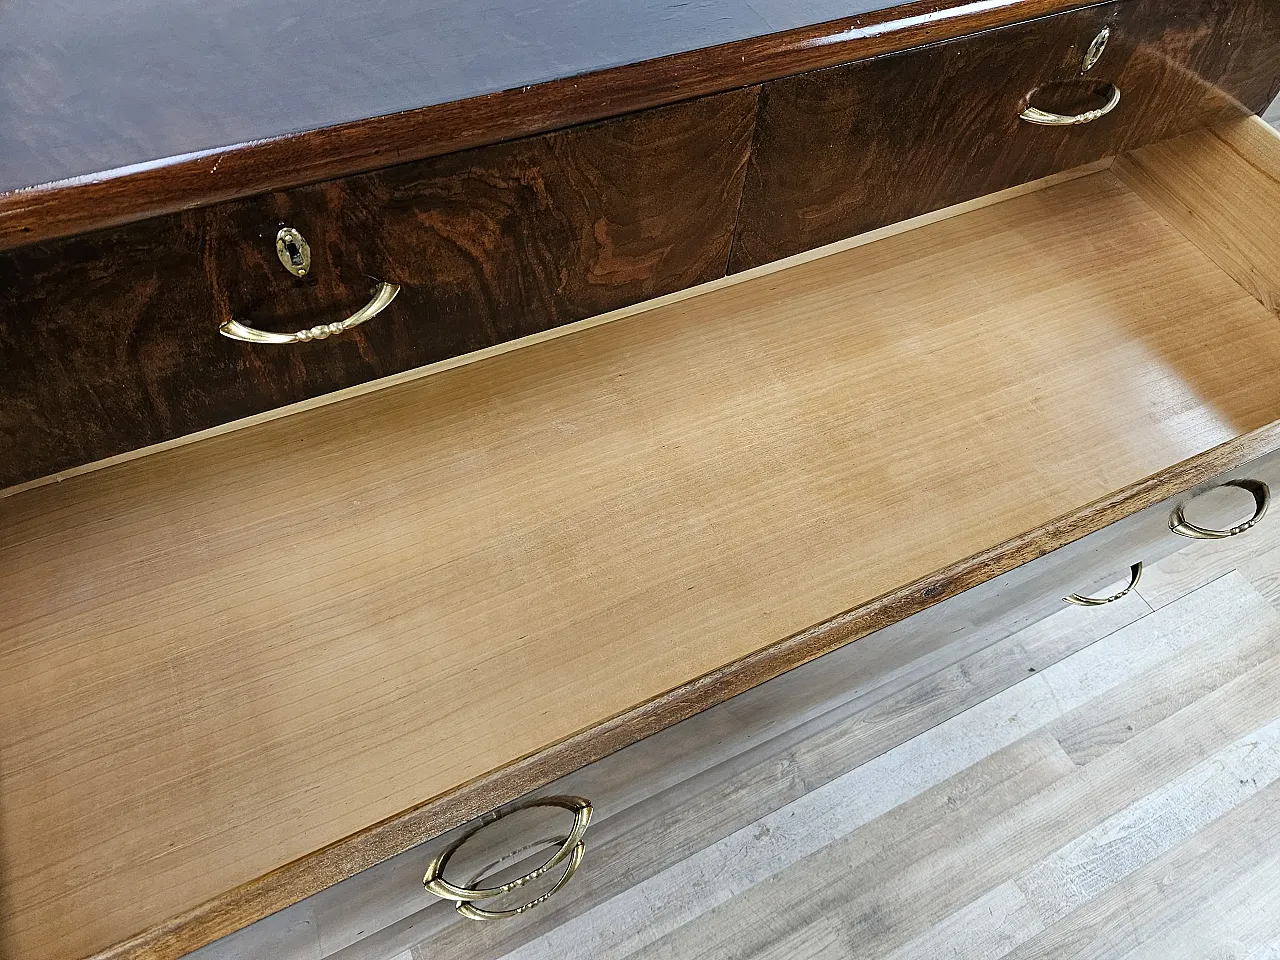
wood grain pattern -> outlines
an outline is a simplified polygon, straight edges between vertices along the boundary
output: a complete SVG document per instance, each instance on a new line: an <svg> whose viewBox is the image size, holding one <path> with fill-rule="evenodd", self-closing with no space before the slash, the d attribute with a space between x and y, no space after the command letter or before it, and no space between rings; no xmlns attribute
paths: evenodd
<svg viewBox="0 0 1280 960"><path fill-rule="evenodd" d="M1108 174L1099 174L488 361L0 501L0 606L10 613L0 635L5 950L33 960L79 955L173 957L842 644L1280 445L1279 329L1268 311ZM107 866L86 880L84 857Z"/></svg>
<svg viewBox="0 0 1280 960"><path fill-rule="evenodd" d="M1135 16L1136 45L1124 71L1134 113L1123 148L1130 150L1147 143L1169 138L1206 125L1261 113L1280 91L1280 16L1272 3L1256 0L1224 4L1211 0L1142 0Z"/></svg>
<svg viewBox="0 0 1280 960"><path fill-rule="evenodd" d="M197 960L228 960L270 952L278 960L311 960L337 953L335 960L382 960L393 951L427 940L442 960L454 952L479 960L533 938L633 882L739 826L744 805L784 794L797 797L845 769L857 753L851 741L818 734L849 714L876 721L877 736L857 748L881 751L889 730L901 725L903 740L917 733L921 713L955 710L958 702L975 703L1054 659L1023 628L1039 619L1066 612L1076 625L1079 645L1104 636L1150 609L1136 595L1103 608L1072 608L1061 599L1073 590L1106 585L1134 560L1152 562L1177 548L1179 541L1167 529L1171 505L1162 502L751 689L550 784L537 792L591 797L595 813L591 828L591 853L574 884L528 922L479 926L460 919L447 903L424 906L418 883L425 862L455 836L447 834L388 860L199 952ZM768 772L769 790L753 777L739 778L735 772L760 763L764 743L783 754ZM990 664L969 656L1020 630L1029 649L992 651ZM1280 454L1245 467L1250 477L1279 482ZM507 838L473 854L481 862L494 862L523 841ZM716 811L684 802L695 788L716 796L715 784L724 788ZM920 678L937 674L937 687L900 696ZM791 745L813 741L799 750L804 762L790 762ZM635 831L635 820L654 820L653 833Z"/></svg>
<svg viewBox="0 0 1280 960"><path fill-rule="evenodd" d="M835 776L920 732L922 718L943 719L1146 614L1151 609L1137 593L1104 608L1071 608L1060 599L1073 590L1108 586L1131 561L1147 563L1141 589L1165 572L1165 557L1185 541L1168 532L1171 503L1160 503L819 658L549 784L537 793L588 796L596 809L590 833L590 853L572 887L520 923L477 925L459 918L446 902L425 905L417 883L425 862L455 837L449 833L388 860L198 952L192 960L232 960L269 953L278 960L379 960L416 943L439 959L488 960L542 936L771 810L818 788ZM1163 696L1137 707L1128 702L1112 727L1058 736L1073 759L1131 736L1137 723L1165 717L1179 697ZM1237 559L1262 553L1280 534L1280 524L1264 523L1245 538L1198 545L1184 566L1204 567L1202 585L1235 568L1214 555L1230 544ZM1248 516L1242 501L1196 490L1183 497L1197 522L1227 527ZM1223 649L1200 644L1206 656L1187 657L1201 684L1220 685ZM1243 467L1243 474L1280 488L1280 453ZM473 854L480 863L493 862L524 841L508 838ZM997 642L1017 631L1017 644ZM848 733L832 735L837 724Z"/></svg>
<svg viewBox="0 0 1280 960"><path fill-rule="evenodd" d="M1219 113L1234 94L1263 104L1279 67L1262 55L1280 47L1280 20L1251 3L1220 10L1149 10L1135 3L1110 4L771 86L745 197L742 191L758 94L752 87L607 122L152 220L127 227L0 253L0 339L9 375L0 386L0 488L8 487L711 280L738 269L1113 153L1122 142L1153 137ZM1075 73L1084 47L1105 22L1119 31L1098 69L1119 77L1126 94L1121 113L1078 131L1034 128L1015 119L1024 91ZM232 317L268 328L296 329L345 316L368 299L372 276L402 283L401 297L376 322L335 340L283 349L230 343L212 331ZM311 238L317 265L306 282L290 279L275 261L270 238L286 220ZM1036 102L1069 110L1055 97L1040 91ZM1009 96L990 95L995 76ZM847 138L829 135L853 123Z"/></svg>
<svg viewBox="0 0 1280 960"><path fill-rule="evenodd" d="M822 0L783 5L761 16L745 0L709 0L673 5L625 1L554 8L508 0L432 3L430 16L413 16L420 5L383 2L352 26L350 10L312 6L305 18L275 7L257 10L237 29L229 0L168 12L165 17L106 15L82 0L65 0L65 22L32 0L16 0L0 7L0 37L23 37L23 44L0 48L16 66L0 92L0 116L8 133L0 168L34 171L0 184L0 248L68 235L566 127L907 48L1079 6L1084 0L918 0L912 3L866 0L836 6ZM288 50L288 75L301 90L284 98L275 50ZM107 85L76 78L105 68L112 77ZM148 35L162 21L172 30L161 43ZM139 83L144 109L120 87ZM301 39L295 48L281 47L282 35ZM265 42L273 53L264 59L253 52ZM66 85L83 85L78 97L68 97ZM188 58L178 52L185 43L199 52ZM21 26L36 17L39 30Z"/></svg>
<svg viewBox="0 0 1280 960"><path fill-rule="evenodd" d="M130 449L126 452L0 489L0 499L39 487L243 429L410 382L464 365L485 361L491 357L628 317L649 310L703 294L717 288L788 268L797 264L870 243L1051 186L1110 168L1113 159L1081 167L925 215L748 272L728 276L639 303L477 350L283 406L143 447Z"/></svg>
<svg viewBox="0 0 1280 960"><path fill-rule="evenodd" d="M1228 5L1192 0L1173 3L1113 3L919 50L767 84L763 89L758 128L737 228L731 271L744 269L1110 155L1237 113L1264 109L1280 85L1280 11L1261 0ZM1092 91L1114 82L1124 95L1115 112L1089 125L1057 128L1032 125L1018 118L1033 90L1036 106L1071 114L1102 102ZM1111 26L1113 37L1087 82L1079 77L1085 49L1103 26Z"/></svg>
<svg viewBox="0 0 1280 960"><path fill-rule="evenodd" d="M669 293L724 275L752 129L757 92L744 90L605 123L282 193L0 254L0 347L6 367L0 386L0 488ZM236 343L217 334L219 324L234 318L265 329L290 331L341 318L369 300L373 276L402 286L397 300L377 319L339 338L285 347ZM300 229L312 245L313 267L305 281L292 278L276 260L273 237L282 222Z"/></svg>
<svg viewBox="0 0 1280 960"><path fill-rule="evenodd" d="M1269 309L1280 310L1280 248L1277 244L1276 224L1280 223L1280 133L1257 117L1251 117L1186 135L1176 140L1155 144L1121 158L1115 167L1120 176Z"/></svg>

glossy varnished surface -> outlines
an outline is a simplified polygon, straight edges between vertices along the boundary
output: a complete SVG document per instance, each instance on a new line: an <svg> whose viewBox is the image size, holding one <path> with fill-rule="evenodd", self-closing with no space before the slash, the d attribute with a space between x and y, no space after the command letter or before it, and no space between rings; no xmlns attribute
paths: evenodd
<svg viewBox="0 0 1280 960"><path fill-rule="evenodd" d="M447 800L398 816L477 777L491 806L661 726L846 640L853 622L790 644L791 662L753 653L825 619L960 563L920 596L939 598L1209 475L1214 466L1169 472L1166 488L1143 479L1280 418L1280 331L1270 313L1112 176L1104 172L821 260L418 381L0 501L0 732L0 860L5 890L0 949L28 960L63 960L142 934L114 956L172 957L483 810ZM390 822L315 856L307 855L390 816ZM1022 546L960 564L1006 540ZM576 756L545 749L568 737ZM721 677L713 688L690 683L708 672Z"/></svg>
<svg viewBox="0 0 1280 960"><path fill-rule="evenodd" d="M731 270L745 269L1158 140L1242 112L1260 112L1280 90L1280 12L1265 0L1223 4L1200 0L1118 2L853 65L766 84L763 88L757 134L740 214ZM1111 114L1086 126L1041 127L1018 119L1028 102L1069 115L1101 104L1092 89L1114 83L1122 90L1120 106ZM1080 73L1086 48L1104 25L1114 32L1102 57L1082 80Z"/></svg>
<svg viewBox="0 0 1280 960"><path fill-rule="evenodd" d="M1082 0L945 0L772 3L720 0L537 4L519 0L372 3L355 10L328 2L297 10L246 0L158 5L142 0L104 6L78 0L62 0L53 7L23 0L0 5L0 46L8 69L0 86L0 248L78 232L586 122L939 40L1080 5Z"/></svg>
<svg viewBox="0 0 1280 960"><path fill-rule="evenodd" d="M139 0L98 3L81 0L8 0L0 9L0 57L6 65L6 81L0 85L0 128L9 132L0 148L0 192L189 153L452 102L729 42L894 5L893 0L859 0L848 10L831 14L817 2L793 4L765 19L745 0L698 0L692 3L624 0L584 3L543 3L521 0L376 0L356 6L337 0L320 0L301 8L256 0L173 3Z"/></svg>
<svg viewBox="0 0 1280 960"><path fill-rule="evenodd" d="M151 221L105 233L34 245L0 255L0 488L679 290L725 275L758 94L750 88L599 124ZM368 301L375 276L401 285L398 298L375 320L331 340L287 346L236 343L218 334L219 325L233 318L266 330L291 331L341 319ZM300 230L313 248L311 276L297 281L277 261L274 237L283 222Z"/></svg>
<svg viewBox="0 0 1280 960"><path fill-rule="evenodd" d="M1241 109L1261 108L1280 76L1280 14L1255 0L1228 5L1127 0L622 118L189 212L83 237L34 243L0 255L0 342L9 375L0 385L0 488L25 482L650 298L1087 162ZM335 340L289 347L236 345L213 332L229 319L283 332L341 319L368 300L374 277L402 285L398 300L374 322ZM1124 94L1117 112L1085 127L1034 127L1017 119L1031 89L1038 105L1067 111L1091 105L1094 86L1117 82ZM305 282L290 278L275 260L272 237L284 222L310 237L316 264ZM1113 38L1085 84L1077 80L1086 47L1105 25Z"/></svg>

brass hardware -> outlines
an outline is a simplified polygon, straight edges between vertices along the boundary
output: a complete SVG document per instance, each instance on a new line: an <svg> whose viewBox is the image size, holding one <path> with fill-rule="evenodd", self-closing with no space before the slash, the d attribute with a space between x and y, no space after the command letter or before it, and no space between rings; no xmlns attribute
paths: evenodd
<svg viewBox="0 0 1280 960"><path fill-rule="evenodd" d="M585 853L583 838L590 823L593 811L590 802L582 798L567 796L556 796L535 799L511 808L499 815L483 818L481 823L458 839L429 863L423 882L426 889L437 896L454 901L456 909L462 916L479 921L503 919L518 915L544 902L564 887L578 869ZM568 834L538 841L511 853L483 869L471 882L471 886L460 886L444 879L442 875L449 861L466 842L486 827L518 811L542 806L557 807L573 813L575 819ZM515 890L543 876L567 860L562 876L548 892L518 907L506 910L487 910L473 906L475 902L490 899ZM552 843L560 845L555 854L541 866L527 874L509 882L491 887L474 886L509 863L535 849Z"/></svg>
<svg viewBox="0 0 1280 960"><path fill-rule="evenodd" d="M1119 88L1114 85L1110 85L1111 93L1107 103L1099 108L1074 115L1065 115L1048 112L1029 105L1020 114L1021 119L1031 123L1043 125L1076 125L1089 123L1097 120L1113 111L1120 104L1121 94Z"/></svg>
<svg viewBox="0 0 1280 960"><path fill-rule="evenodd" d="M378 280L371 301L358 311L342 321L319 325L292 333L279 333L259 330L235 320L226 321L218 328L221 334L234 340L251 343L276 344L288 344L320 340L345 332L377 316L393 301L400 289L399 285Z"/></svg>
<svg viewBox="0 0 1280 960"><path fill-rule="evenodd" d="M580 842L572 846L570 858L561 877L550 890L526 903L514 908L503 910L493 910L481 908L470 902L457 902L455 908L462 917L477 921L488 921L505 919L519 915L543 903L560 891L578 870L585 853L584 844ZM558 838L563 842L569 838Z"/></svg>
<svg viewBox="0 0 1280 960"><path fill-rule="evenodd" d="M1103 54L1111 35L1111 27L1105 26L1093 40L1087 50L1082 65L1081 74L1087 73L1096 64Z"/></svg>
<svg viewBox="0 0 1280 960"><path fill-rule="evenodd" d="M1067 603L1083 606L1100 606L1120 600L1130 593L1138 585L1143 569L1143 564L1139 562L1132 565L1130 572L1130 582L1125 588L1113 595L1106 597L1090 597L1077 594L1072 594L1064 598Z"/></svg>
<svg viewBox="0 0 1280 960"><path fill-rule="evenodd" d="M1255 511L1250 519L1224 530L1220 530L1201 527L1187 520L1184 514L1184 505L1178 505L1171 516L1170 528L1173 533L1193 539L1223 539L1235 536L1248 530L1264 518L1269 507L1270 493L1268 485L1261 481L1247 479L1229 480L1220 486L1243 489L1254 497Z"/></svg>
<svg viewBox="0 0 1280 960"><path fill-rule="evenodd" d="M308 274L311 263L311 254L309 245L301 233L291 227L281 227L276 237L276 249L278 258L286 270L293 275L300 278Z"/></svg>

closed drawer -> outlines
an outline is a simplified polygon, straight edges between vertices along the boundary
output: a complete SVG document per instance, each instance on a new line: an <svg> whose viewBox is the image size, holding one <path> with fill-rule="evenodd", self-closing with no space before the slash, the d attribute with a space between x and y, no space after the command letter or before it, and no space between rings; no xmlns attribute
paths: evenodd
<svg viewBox="0 0 1280 960"><path fill-rule="evenodd" d="M762 90L757 132L739 216L731 270L742 270L1109 156L1194 128L1241 108L1260 113L1278 90L1280 67L1274 53L1280 43L1280 12L1261 0L1227 4L1187 0L1170 3L1123 0L881 58L769 83ZM1121 95L1114 109L1089 123L1067 126L1035 124L1019 118L1029 104L1066 116L1104 107L1115 90ZM1105 30L1110 31L1099 57L1082 73L1093 42Z"/></svg>
<svg viewBox="0 0 1280 960"><path fill-rule="evenodd" d="M0 488L574 321L724 275L756 103L753 88L656 110L623 119L435 159L0 254ZM237 342L219 335L219 326L233 320L267 331L292 332L342 320L369 302L377 280L399 285L397 297L377 317L348 332L320 341L282 345ZM277 257L277 234L285 226L297 229L311 249L307 275L294 277Z"/></svg>
<svg viewBox="0 0 1280 960"><path fill-rule="evenodd" d="M1176 513L1206 528L1245 524L1257 511L1252 495L1231 483L1259 481L1280 492L1280 453L1274 453L1203 483L970 590L828 654L592 764L494 812L499 822L476 821L395 857L191 955L194 960L240 960L269 955L275 960L391 960L412 945L454 956L503 954L740 828L824 782L809 773L800 783L787 773L786 756L810 752L837 725L879 703L887 705L907 685L933 675L1064 607L1064 596L1112 582L1132 564L1153 562L1191 542L1171 531ZM483 925L460 916L452 905L425 892L421 883L429 861L468 833L478 831L447 864L446 879L457 881L502 861L506 872L490 871L485 885L507 881L537 868L554 848L536 842L567 833L573 818L556 807L525 809L538 798L575 795L591 802L592 818L583 839L586 852L569 883L526 914ZM777 757L777 781L751 793L735 792L732 804L699 804L696 816L684 807L696 796L728 795L742 769L766 767ZM510 909L549 891L565 868L503 896L475 904L484 910ZM1079 613L1077 628L1102 636L1117 626L1109 612L1095 607ZM996 690L976 687L968 696L953 696L957 711ZM1005 672L1012 685L1027 669L1018 663ZM835 776L845 768L836 763L823 776ZM1036 670L1050 665L1033 659Z"/></svg>

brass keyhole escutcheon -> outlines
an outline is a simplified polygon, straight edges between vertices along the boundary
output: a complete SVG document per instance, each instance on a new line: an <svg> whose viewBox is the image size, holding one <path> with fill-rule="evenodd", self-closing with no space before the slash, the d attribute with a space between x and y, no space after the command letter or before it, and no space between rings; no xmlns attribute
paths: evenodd
<svg viewBox="0 0 1280 960"><path fill-rule="evenodd" d="M1081 74L1086 73L1095 66L1103 54L1111 35L1111 29L1108 25L1100 31L1090 44L1085 54L1081 69Z"/></svg>
<svg viewBox="0 0 1280 960"><path fill-rule="evenodd" d="M297 277L304 277L308 274L311 264L311 254L309 245L303 236L295 228L285 226L281 228L276 237L276 248L278 259L287 271Z"/></svg>

